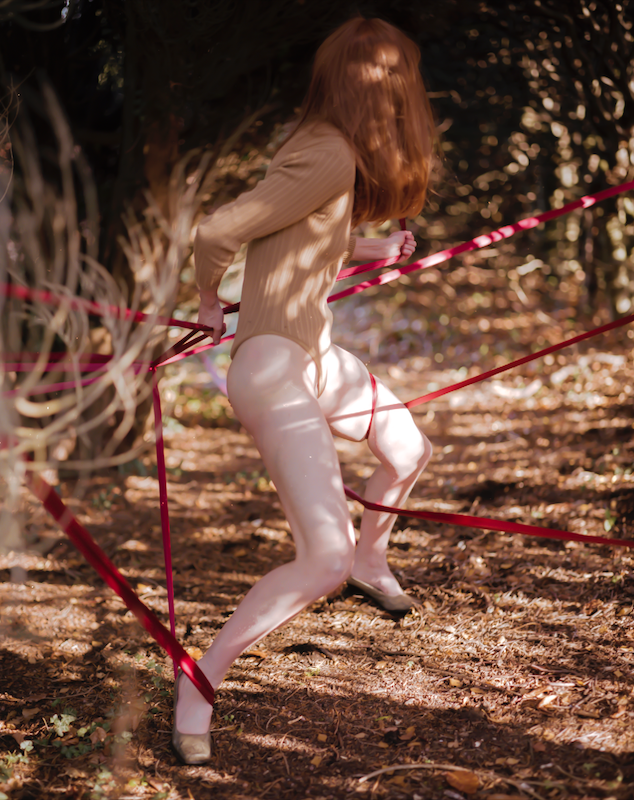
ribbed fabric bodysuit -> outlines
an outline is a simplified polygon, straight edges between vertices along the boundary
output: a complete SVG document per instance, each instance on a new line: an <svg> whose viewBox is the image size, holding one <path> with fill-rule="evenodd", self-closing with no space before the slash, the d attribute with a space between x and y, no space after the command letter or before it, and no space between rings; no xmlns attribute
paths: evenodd
<svg viewBox="0 0 634 800"><path fill-rule="evenodd" d="M232 350L232 357L246 339L263 334L280 335L297 342L313 357L318 371L319 393L323 390L326 381L321 359L329 350L332 315L327 306L327 298L334 284L345 255L349 256L353 241L350 237L351 218L354 198L355 164L354 154L341 133L328 123L306 123L275 155L263 180L251 191L243 193L234 201L220 208L199 224L194 250L197 283L201 290L215 288L243 242L249 242L238 326Z"/></svg>

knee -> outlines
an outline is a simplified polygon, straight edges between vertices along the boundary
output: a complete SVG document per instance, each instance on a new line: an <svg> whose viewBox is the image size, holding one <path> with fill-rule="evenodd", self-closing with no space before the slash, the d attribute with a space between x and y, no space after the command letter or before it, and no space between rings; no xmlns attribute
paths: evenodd
<svg viewBox="0 0 634 800"><path fill-rule="evenodd" d="M309 567L312 578L314 598L320 597L333 591L338 587L350 576L353 566L355 551L355 545L352 541L335 546L321 549L318 554L311 554Z"/></svg>
<svg viewBox="0 0 634 800"><path fill-rule="evenodd" d="M328 570L330 574L329 579L329 587L326 592L333 591L349 577L352 571L355 553L355 548L354 544L350 544L345 550L336 554L329 562Z"/></svg>
<svg viewBox="0 0 634 800"><path fill-rule="evenodd" d="M355 544L351 541L344 543L340 547L332 548L329 552L325 553L325 557L322 562L323 572L325 581L328 585L326 593L334 590L350 576L354 562L355 550Z"/></svg>
<svg viewBox="0 0 634 800"><path fill-rule="evenodd" d="M390 461L390 465L399 481L406 481L417 478L422 473L431 457L433 448L428 438L420 432L418 437L410 439L407 445L400 448L392 454Z"/></svg>

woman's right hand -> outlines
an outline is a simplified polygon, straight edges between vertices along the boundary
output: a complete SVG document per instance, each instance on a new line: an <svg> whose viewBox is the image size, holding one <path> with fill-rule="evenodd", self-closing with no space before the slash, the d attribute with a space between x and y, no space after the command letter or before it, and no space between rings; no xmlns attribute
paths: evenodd
<svg viewBox="0 0 634 800"><path fill-rule="evenodd" d="M407 260L412 254L417 246L413 235L409 230L393 232L387 238L382 241L385 248L385 253L384 258L394 258L398 257L398 263Z"/></svg>
<svg viewBox="0 0 634 800"><path fill-rule="evenodd" d="M198 323L207 326L213 330L207 334L213 339L214 346L218 344L222 336L226 331L226 326L224 322L224 316L222 307L218 299L216 292L206 291L201 291L201 299L198 317Z"/></svg>
<svg viewBox="0 0 634 800"><path fill-rule="evenodd" d="M356 237L353 251L350 261L357 261L391 259L396 259L395 263L399 263L410 258L416 248L416 242L412 233L406 230L394 232L384 239Z"/></svg>

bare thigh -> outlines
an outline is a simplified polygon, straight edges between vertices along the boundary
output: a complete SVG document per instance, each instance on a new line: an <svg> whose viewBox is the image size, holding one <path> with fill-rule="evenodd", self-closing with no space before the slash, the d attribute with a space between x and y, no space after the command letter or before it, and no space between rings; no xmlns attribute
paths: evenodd
<svg viewBox="0 0 634 800"><path fill-rule="evenodd" d="M324 370L326 374L326 386L318 401L331 430L334 434L352 441L361 441L367 436L372 416L373 400L373 392L368 369L356 356L337 346L333 345L324 360ZM413 421L410 413L403 404L381 381L377 379L377 399L369 442L371 449L376 436L376 432L393 426L398 421L399 427L406 426L417 441L420 435Z"/></svg>
<svg viewBox="0 0 634 800"><path fill-rule="evenodd" d="M267 333L244 341L236 354L228 374L229 397L239 419L253 437L278 492L294 536L298 559L308 557L315 566L320 554L339 550L348 557L353 540L348 510L344 495L338 459L329 427L317 398L316 378L317 370L311 357L300 345L286 338Z"/></svg>

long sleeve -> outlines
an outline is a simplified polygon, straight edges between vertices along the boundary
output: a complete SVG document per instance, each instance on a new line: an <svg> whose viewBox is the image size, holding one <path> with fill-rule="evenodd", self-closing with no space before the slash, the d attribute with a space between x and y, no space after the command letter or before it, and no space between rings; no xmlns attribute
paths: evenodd
<svg viewBox="0 0 634 800"><path fill-rule="evenodd" d="M301 127L273 158L266 177L255 188L219 209L199 225L194 248L196 279L201 290L215 290L242 243L248 242L239 318L231 353L233 357L243 342L254 336L271 334L288 338L302 346L313 358L317 367L321 393L326 379L321 362L331 343L332 316L326 298L334 285L347 249L354 246L350 239L356 167L354 152L341 132L329 123L313 122Z"/></svg>
<svg viewBox="0 0 634 800"><path fill-rule="evenodd" d="M283 148L272 164L267 175L253 190L244 193L234 201L220 208L207 219L200 222L195 239L194 250L197 283L201 290L216 287L242 243L262 238L295 225L334 199L347 193L354 182L354 162L348 147L331 136L307 142L299 149L293 149L293 139L289 144L287 153Z"/></svg>
<svg viewBox="0 0 634 800"><path fill-rule="evenodd" d="M355 249L356 241L356 235L351 235L345 252L344 253L342 263L344 266L348 264L352 258Z"/></svg>

